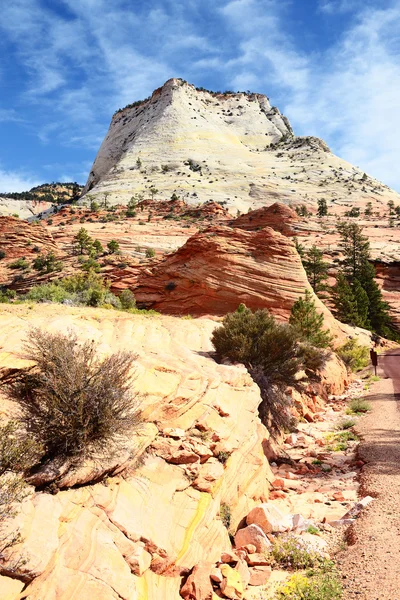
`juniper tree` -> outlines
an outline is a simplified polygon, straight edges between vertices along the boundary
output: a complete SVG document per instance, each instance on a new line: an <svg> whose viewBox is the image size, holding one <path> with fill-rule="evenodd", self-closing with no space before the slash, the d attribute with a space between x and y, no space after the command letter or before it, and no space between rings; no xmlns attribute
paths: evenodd
<svg viewBox="0 0 400 600"><path fill-rule="evenodd" d="M322 198L318 200L318 208L317 213L318 217L328 216L328 209L326 200L323 198Z"/></svg>

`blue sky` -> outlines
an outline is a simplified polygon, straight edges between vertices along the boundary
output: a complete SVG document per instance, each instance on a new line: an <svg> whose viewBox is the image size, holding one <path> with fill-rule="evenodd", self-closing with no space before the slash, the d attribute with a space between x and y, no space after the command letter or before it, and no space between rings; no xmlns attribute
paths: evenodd
<svg viewBox="0 0 400 600"><path fill-rule="evenodd" d="M196 85L212 89L250 90L264 93L288 116L297 135L316 135L325 139L333 151L400 191L400 101L400 0L0 0L0 191L21 191L43 182L62 180L84 182L114 111L130 102L145 97L171 77L181 77Z"/></svg>

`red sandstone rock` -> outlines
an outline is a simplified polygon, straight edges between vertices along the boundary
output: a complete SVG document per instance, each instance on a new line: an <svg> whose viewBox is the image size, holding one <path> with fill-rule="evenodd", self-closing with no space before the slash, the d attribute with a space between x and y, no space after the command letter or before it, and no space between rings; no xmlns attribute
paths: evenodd
<svg viewBox="0 0 400 600"><path fill-rule="evenodd" d="M144 272L138 277L138 286L134 291L138 304L170 314L181 314L202 315L206 314L223 315L230 311L235 311L241 302L253 309L266 308L279 318L288 319L293 302L310 287L299 257L292 242L271 228L251 232L220 226L210 228L191 237L186 244L157 264L150 271ZM325 314L327 326L334 323L333 317L320 301L316 298L317 309Z"/></svg>
<svg viewBox="0 0 400 600"><path fill-rule="evenodd" d="M270 551L271 543L261 528L256 525L252 524L242 529L238 530L235 536L235 546L240 547L248 544L252 544L256 547L256 551L260 553Z"/></svg>
<svg viewBox="0 0 400 600"><path fill-rule="evenodd" d="M187 600L212 600L213 590L210 578L210 573L213 567L212 567L211 563L203 562L194 567L186 582L181 589L180 592L181 597Z"/></svg>
<svg viewBox="0 0 400 600"><path fill-rule="evenodd" d="M279 203L274 204L257 209L240 216L230 224L235 227L251 231L266 227L270 227L286 236L293 236L297 234L293 225L300 220L296 212L285 204Z"/></svg>

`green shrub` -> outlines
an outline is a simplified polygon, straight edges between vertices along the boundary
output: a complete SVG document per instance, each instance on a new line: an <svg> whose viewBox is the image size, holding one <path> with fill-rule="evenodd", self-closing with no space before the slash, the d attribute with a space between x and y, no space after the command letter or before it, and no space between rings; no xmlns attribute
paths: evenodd
<svg viewBox="0 0 400 600"><path fill-rule="evenodd" d="M372 406L369 402L362 398L356 398L352 400L351 400L347 409L346 408L346 413L349 414L357 414L369 412L372 408Z"/></svg>
<svg viewBox="0 0 400 600"><path fill-rule="evenodd" d="M361 345L353 338L348 341L336 350L336 352L346 366L349 371L356 372L366 367L370 363L369 348Z"/></svg>
<svg viewBox="0 0 400 600"><path fill-rule="evenodd" d="M119 297L120 302L123 309L130 309L135 307L136 303L134 295L131 290L127 289L126 289L121 292L121 293Z"/></svg>
<svg viewBox="0 0 400 600"><path fill-rule="evenodd" d="M147 258L151 258L155 257L155 252L153 248L147 248L145 252L146 259Z"/></svg>
<svg viewBox="0 0 400 600"><path fill-rule="evenodd" d="M25 270L29 268L29 264L26 259L25 257L21 257L19 258L8 265L9 268L14 269L21 269Z"/></svg>
<svg viewBox="0 0 400 600"><path fill-rule="evenodd" d="M0 250L0 260L4 259L6 256L6 252L4 250Z"/></svg>
<svg viewBox="0 0 400 600"><path fill-rule="evenodd" d="M33 268L39 271L48 273L56 271L61 271L63 267L62 262L56 258L55 254L51 251L46 255L39 254L33 261Z"/></svg>
<svg viewBox="0 0 400 600"><path fill-rule="evenodd" d="M81 267L83 270L88 272L90 271L94 271L95 273L99 273L101 269L101 265L93 258L90 257L89 259L83 262L82 261Z"/></svg>
<svg viewBox="0 0 400 600"><path fill-rule="evenodd" d="M35 302L42 302L47 301L51 302L60 303L64 302L65 300L69 300L73 301L74 298L72 294L64 289L62 286L57 283L50 283L33 286L24 297L24 299Z"/></svg>
<svg viewBox="0 0 400 600"><path fill-rule="evenodd" d="M119 352L102 359L98 358L96 344L92 341L79 343L76 335L71 332L64 334L47 332L36 329L29 334L26 349L26 357L34 362L34 366L23 369L16 373L7 384L6 391L9 398L18 403L22 414L21 419L35 442L43 444L46 459L58 456L86 456L100 451L120 441L122 436L138 427L140 420L138 405L139 395L132 392L132 368L136 357L130 353Z"/></svg>
<svg viewBox="0 0 400 600"><path fill-rule="evenodd" d="M298 333L289 325L279 323L265 310L252 311L241 304L238 310L225 316L222 325L216 328L212 335L212 342L219 358L243 363L248 369L253 379L260 388L262 400L259 410L261 419L271 430L274 435L283 428L292 429L294 422L290 413L291 399L286 393L287 387L292 386L298 388L302 386L302 381L298 376L299 371L305 371L309 375L322 365L324 358L323 353L306 344L300 343Z"/></svg>

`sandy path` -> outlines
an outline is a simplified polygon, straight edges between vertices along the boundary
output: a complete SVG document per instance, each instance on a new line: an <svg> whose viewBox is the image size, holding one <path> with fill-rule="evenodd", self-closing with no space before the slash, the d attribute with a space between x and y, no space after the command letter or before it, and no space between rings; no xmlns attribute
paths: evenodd
<svg viewBox="0 0 400 600"><path fill-rule="evenodd" d="M377 600L400 600L400 414L398 403L400 396L400 351L398 356L389 356L382 360L383 364L380 374L385 378L373 385L371 392L368 397L373 406L372 412L360 420L357 430L362 439L359 449L360 458L366 462L361 475L361 488L364 496L368 494L376 499L364 509L360 517L349 530L349 548L338 556L338 563L342 573L345 592L344 599Z"/></svg>

